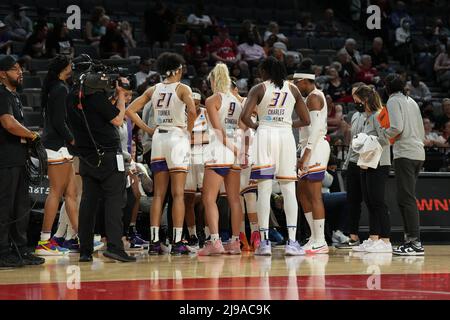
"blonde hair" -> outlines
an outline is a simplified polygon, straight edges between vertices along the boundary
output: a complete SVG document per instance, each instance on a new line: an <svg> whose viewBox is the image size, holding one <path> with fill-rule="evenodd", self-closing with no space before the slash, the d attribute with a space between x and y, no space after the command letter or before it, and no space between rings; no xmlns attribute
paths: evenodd
<svg viewBox="0 0 450 320"><path fill-rule="evenodd" d="M231 87L231 81L228 68L224 63L218 63L213 69L208 76L209 81L213 80L214 82L214 87L212 87L213 92L216 93L220 92L221 93L226 93L230 91Z"/></svg>

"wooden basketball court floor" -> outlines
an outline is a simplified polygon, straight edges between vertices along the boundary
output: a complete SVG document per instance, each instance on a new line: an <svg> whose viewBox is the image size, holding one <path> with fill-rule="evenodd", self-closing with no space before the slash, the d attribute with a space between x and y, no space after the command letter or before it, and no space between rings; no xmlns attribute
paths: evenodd
<svg viewBox="0 0 450 320"><path fill-rule="evenodd" d="M293 257L285 257L282 249L274 248L272 257L258 257L249 252L239 256L227 256L199 257L195 255L175 257L170 255L150 256L144 251L132 253L138 257L138 263L119 263L103 257L101 252L94 255L94 263L78 263L78 254L72 254L66 257L48 257L45 265L0 270L0 299L5 300L29 299L100 300L106 299L135 300L273 300L356 299L375 300L406 299L410 300L443 299L450 299L450 246L426 246L426 255L422 257L399 257L388 254L362 254L349 251L332 249L329 255L317 255Z"/></svg>

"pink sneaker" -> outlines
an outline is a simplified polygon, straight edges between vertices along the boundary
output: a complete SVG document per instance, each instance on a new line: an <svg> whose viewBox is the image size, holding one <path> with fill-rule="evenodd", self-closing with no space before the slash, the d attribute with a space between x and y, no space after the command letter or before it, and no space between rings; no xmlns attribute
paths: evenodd
<svg viewBox="0 0 450 320"><path fill-rule="evenodd" d="M225 253L224 247L223 246L221 240L218 240L213 243L213 241L208 241L206 242L204 247L198 251L198 255L201 256L219 255L223 253Z"/></svg>
<svg viewBox="0 0 450 320"><path fill-rule="evenodd" d="M255 231L251 233L250 244L251 244L254 250L256 250L256 248L258 248L261 241L260 231Z"/></svg>
<svg viewBox="0 0 450 320"><path fill-rule="evenodd" d="M230 240L229 242L224 245L225 253L234 255L238 255L241 254L240 243L240 241L239 240L235 241Z"/></svg>

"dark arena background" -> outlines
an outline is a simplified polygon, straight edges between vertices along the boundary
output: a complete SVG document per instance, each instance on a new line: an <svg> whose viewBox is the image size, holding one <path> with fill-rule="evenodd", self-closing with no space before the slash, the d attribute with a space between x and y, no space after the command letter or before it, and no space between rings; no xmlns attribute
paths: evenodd
<svg viewBox="0 0 450 320"><path fill-rule="evenodd" d="M251 88L264 81L257 65L270 55L284 65L288 79L295 82L294 74L314 75L317 88L323 91L328 108L326 139L331 149L327 170L333 181L322 189L326 220L324 230L330 253L284 256L284 249L289 237L281 192L274 188L271 198L269 238L273 256L257 256L251 243L248 250L236 255L200 256L195 249L180 256L170 254L150 255L147 248L150 237L149 215L154 193L141 181L136 193L129 188L126 210L136 212L135 225L124 231L123 243L128 254L137 258L137 262L127 263L118 262L103 256L106 246L93 253L93 262L82 263L76 248L65 254L45 255L45 264L12 268L0 268L0 300L170 300L176 304L172 314L197 314L196 320L205 317L201 309L190 310L185 300L197 307L202 300L217 300L215 315L226 312L221 300L238 300L245 307L245 300L266 300L255 302L260 308L280 300L450 300L450 7L448 1L434 0L344 0L340 1L312 0L230 0L204 1L184 0L162 1L126 0L0 0L0 57L12 56L19 62L23 72L23 83L16 93L22 104L24 126L42 136L44 128L41 95L51 59L60 54L75 58L85 53L94 61L107 67L122 67L121 75L131 80L133 100L162 80L155 62L162 53L176 53L184 57L180 82L199 94L202 106L213 93L208 76L218 61L225 63L240 96L247 97ZM385 106L389 98L384 79L394 73L406 83L405 91L419 106L425 133L423 140L426 157L417 179L415 194L420 223L420 235L425 255L399 255L338 248L340 244L350 241L350 201L347 196L349 172L345 162L352 139L352 117L357 112L352 90L354 83L362 83L378 91ZM30 251L37 249L50 184L47 175L29 186L31 209L27 237ZM385 202L389 212L391 241L394 248L403 243L405 229L398 201L396 168L393 160L385 187ZM146 168L145 173L151 180L149 146L142 131L130 122L129 135L135 146L135 162ZM206 236L201 197L197 192L195 210L195 239L185 223L183 238L191 248L205 245ZM217 201L219 210L219 236L224 243L231 238L231 215L226 196L220 196ZM159 234L161 239L172 239L171 199L164 206ZM312 233L299 204L296 240L303 246ZM370 236L368 208L361 200L362 208L358 234L361 242ZM103 225L109 214L101 207L97 209L96 241L107 242ZM253 225L246 214L242 228L249 243ZM59 211L63 202L62 197L51 235L58 229ZM124 223L129 226L130 220L124 212ZM298 130L293 133L298 144Z"/></svg>

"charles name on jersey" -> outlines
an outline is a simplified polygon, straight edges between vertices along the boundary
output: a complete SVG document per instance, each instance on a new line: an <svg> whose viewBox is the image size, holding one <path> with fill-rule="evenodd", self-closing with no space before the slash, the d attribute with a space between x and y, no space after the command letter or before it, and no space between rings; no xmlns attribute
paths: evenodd
<svg viewBox="0 0 450 320"><path fill-rule="evenodd" d="M271 108L267 110L268 114L269 115L273 115L284 116L285 114L286 109L282 108Z"/></svg>

